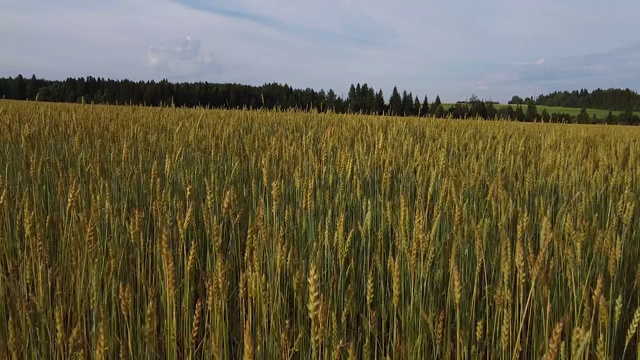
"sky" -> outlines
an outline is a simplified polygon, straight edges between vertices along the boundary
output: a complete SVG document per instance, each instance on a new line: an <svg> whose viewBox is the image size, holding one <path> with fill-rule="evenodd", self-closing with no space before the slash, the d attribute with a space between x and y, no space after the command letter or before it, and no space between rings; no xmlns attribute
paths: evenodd
<svg viewBox="0 0 640 360"><path fill-rule="evenodd" d="M279 0L111 0L97 1L75 0L0 0L0 76L24 76L63 80L68 77L97 76L117 79L224 82L257 85L274 82L289 84L295 88L333 89L338 94L346 95L350 84L365 83L389 96L394 86L420 97L427 95L432 101L438 94L444 103L463 100L472 96L506 102L514 95L533 96L558 90L622 88L640 89L640 0L539 0L535 1L491 0L424 1L420 0Z"/></svg>

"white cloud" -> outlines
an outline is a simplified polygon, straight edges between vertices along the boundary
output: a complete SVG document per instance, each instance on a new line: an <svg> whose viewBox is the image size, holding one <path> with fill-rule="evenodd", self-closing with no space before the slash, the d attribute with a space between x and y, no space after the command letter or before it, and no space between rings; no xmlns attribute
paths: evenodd
<svg viewBox="0 0 640 360"><path fill-rule="evenodd" d="M148 53L148 63L150 67L160 73L189 78L195 76L204 74L208 70L212 69L215 64L215 60L212 54L200 51L200 39L193 39L186 37L174 48L165 48L161 46L150 46Z"/></svg>

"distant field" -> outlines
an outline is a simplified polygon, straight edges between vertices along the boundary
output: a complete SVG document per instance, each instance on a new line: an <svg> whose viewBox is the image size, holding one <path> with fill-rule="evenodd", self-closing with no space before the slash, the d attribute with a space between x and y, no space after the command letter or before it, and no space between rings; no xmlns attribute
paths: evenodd
<svg viewBox="0 0 640 360"><path fill-rule="evenodd" d="M580 112L580 108L559 107L536 105L539 114L545 109L546 109L549 114L558 113L564 113L569 114L572 116L577 116ZM608 110L596 109L586 109L591 118L595 112L597 118L601 119L606 118L609 112ZM504 104L496 104L495 107L499 109L509 106L510 105ZM451 106L453 106L456 104L443 104L444 108L447 109ZM612 111L613 114L617 116L623 112L621 111ZM523 108L526 112L526 105L522 105ZM640 115L640 112L636 112L634 113ZM511 105L515 108L517 105Z"/></svg>

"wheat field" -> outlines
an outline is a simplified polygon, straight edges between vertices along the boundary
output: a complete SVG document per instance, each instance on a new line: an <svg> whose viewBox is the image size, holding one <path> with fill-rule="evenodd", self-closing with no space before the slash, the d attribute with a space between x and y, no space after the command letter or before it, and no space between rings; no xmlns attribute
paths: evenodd
<svg viewBox="0 0 640 360"><path fill-rule="evenodd" d="M640 128L354 116L313 113L98 106L0 101L0 359L611 359L639 359L640 279L639 257Z"/></svg>

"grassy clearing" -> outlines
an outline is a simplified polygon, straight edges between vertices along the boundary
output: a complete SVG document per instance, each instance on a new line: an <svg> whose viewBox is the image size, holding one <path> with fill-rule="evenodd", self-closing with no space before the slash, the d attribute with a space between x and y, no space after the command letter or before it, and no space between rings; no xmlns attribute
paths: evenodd
<svg viewBox="0 0 640 360"><path fill-rule="evenodd" d="M640 320L638 211L640 132L639 128L434 120L317 114L166 109L0 102L0 358L123 358L366 359L383 358L602 359L635 358L639 351L636 331Z"/></svg>
<svg viewBox="0 0 640 360"><path fill-rule="evenodd" d="M536 105L536 108L539 114L546 109L549 114L558 113L568 114L575 118L580 112L581 108L556 107L540 105ZM608 110L596 109L586 109L588 114L590 118L595 114L598 119L604 119L608 116L609 112ZM505 104L496 104L493 106L497 109L501 109L510 106ZM452 106L455 106L455 104L442 104L446 111L448 109ZM612 111L612 115L618 116L624 112L622 111ZM524 111L526 111L527 104L521 105ZM640 112L634 112L634 114L640 115ZM516 105L510 105L515 109Z"/></svg>
<svg viewBox="0 0 640 360"><path fill-rule="evenodd" d="M577 116L581 112L581 108L554 107L550 106L537 105L536 108L540 114L545 108L549 114L558 113L562 113L569 114L573 117ZM604 119L608 116L609 112L608 110L596 109L585 109L591 118L595 114L598 119ZM622 111L612 111L612 115L618 116L624 112ZM499 105L496 107L505 107L509 105ZM526 111L526 105L523 105L524 110ZM640 112L636 112L634 113L640 115Z"/></svg>

